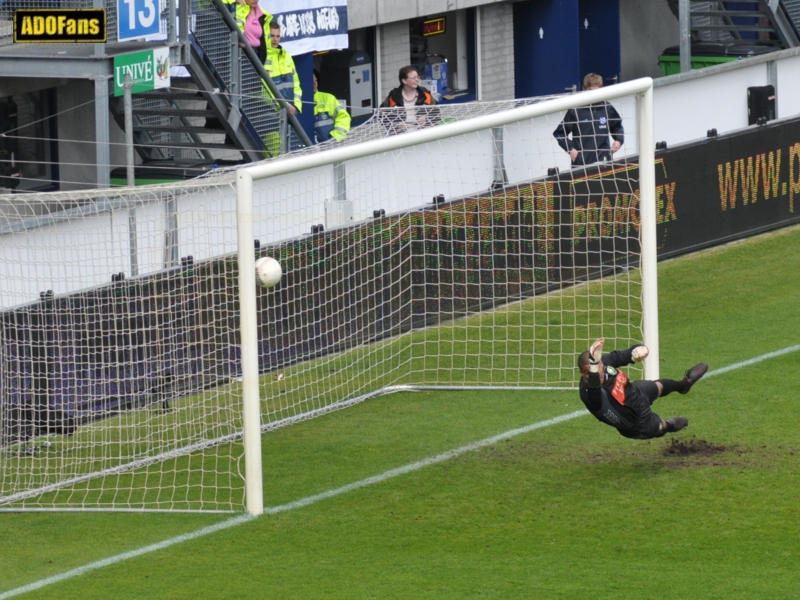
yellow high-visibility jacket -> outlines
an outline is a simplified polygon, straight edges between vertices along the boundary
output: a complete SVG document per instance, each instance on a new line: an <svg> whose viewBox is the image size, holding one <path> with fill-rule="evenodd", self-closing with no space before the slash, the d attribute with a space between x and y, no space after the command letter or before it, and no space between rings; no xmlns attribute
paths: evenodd
<svg viewBox="0 0 800 600"><path fill-rule="evenodd" d="M276 48L272 48L271 45L267 49L267 59L264 65L265 69L268 73L280 92L284 99L292 102L298 111L302 112L302 91L293 60L290 54L283 49L280 45ZM268 95L271 97L269 89L265 87Z"/></svg>
<svg viewBox="0 0 800 600"><path fill-rule="evenodd" d="M262 26L261 45L255 49L257 55L262 64L265 62L268 48L270 46L269 37L269 33L270 23L273 18L271 14L262 9L261 10L263 14L259 20ZM244 33L244 29L247 17L252 9L249 5L240 3L235 0L223 0L224 3L228 5L240 31Z"/></svg>
<svg viewBox="0 0 800 600"><path fill-rule="evenodd" d="M317 144L326 141L332 138L339 141L343 140L347 135L350 129L351 118L348 112L340 107L338 100L331 94L317 91L314 95L315 109L314 107L315 121L315 131Z"/></svg>

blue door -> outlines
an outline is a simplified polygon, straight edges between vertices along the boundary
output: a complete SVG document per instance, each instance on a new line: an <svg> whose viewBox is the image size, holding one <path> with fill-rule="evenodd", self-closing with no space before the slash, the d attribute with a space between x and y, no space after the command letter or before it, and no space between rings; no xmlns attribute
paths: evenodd
<svg viewBox="0 0 800 600"><path fill-rule="evenodd" d="M603 76L606 85L617 81L621 72L619 9L619 0L531 0L514 4L515 86L516 97L528 97L563 93L574 86L580 91L583 77L586 73L595 72Z"/></svg>
<svg viewBox="0 0 800 600"><path fill-rule="evenodd" d="M515 70L515 97L529 97L561 93L580 81L580 63L577 0L543 0L517 3L513 4L514 22Z"/></svg>
<svg viewBox="0 0 800 600"><path fill-rule="evenodd" d="M596 73L602 76L604 80L604 86L619 82L621 70L619 7L619 0L579 0L580 62L581 75L588 73Z"/></svg>

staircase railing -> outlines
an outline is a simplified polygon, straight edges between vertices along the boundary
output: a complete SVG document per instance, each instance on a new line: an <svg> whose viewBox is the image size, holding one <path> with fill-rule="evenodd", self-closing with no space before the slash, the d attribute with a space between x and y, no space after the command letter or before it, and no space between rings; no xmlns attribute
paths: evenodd
<svg viewBox="0 0 800 600"><path fill-rule="evenodd" d="M770 43L777 47L788 48L800 45L799 26L800 11L793 5L800 5L800 0L744 0L737 3L730 3L733 8L728 8L728 3L720 1L689 1L685 3L689 10L689 18L692 37L695 41L714 41L739 40L743 38L742 33L758 34L761 38L765 33L770 40L752 39L753 43ZM677 0L667 0L673 12L680 20L681 1Z"/></svg>
<svg viewBox="0 0 800 600"><path fill-rule="evenodd" d="M259 139L263 142L267 157L313 144L295 116L288 112L289 102L284 99L238 28L228 6L220 0L212 0L208 2L202 2L195 9L192 27L192 43L197 44L225 88L218 91L228 95L231 105L247 118ZM272 97L265 93L265 86L270 90Z"/></svg>
<svg viewBox="0 0 800 600"><path fill-rule="evenodd" d="M288 102L282 98L262 65L238 28L230 11L230 6L218 0L166 0L162 3L162 30L166 35L165 41L152 43L168 43L171 48L170 58L173 65L186 63L201 56L213 73L217 84L212 89L203 91L225 95L230 106L235 108L227 116L236 129L241 119L255 141L264 148L263 156L272 156L313 144L296 118L287 109ZM13 10L17 8L46 8L53 4L48 0L0 0L0 47L11 43ZM108 44L125 45L117 39L117 0L62 0L60 8L89 8L98 6L106 9L108 37ZM137 41L131 51L141 50L141 43ZM165 159L176 153L172 150L166 149ZM194 47L194 52L189 51L190 45ZM246 44L240 49L239 42ZM273 97L265 90L270 89Z"/></svg>

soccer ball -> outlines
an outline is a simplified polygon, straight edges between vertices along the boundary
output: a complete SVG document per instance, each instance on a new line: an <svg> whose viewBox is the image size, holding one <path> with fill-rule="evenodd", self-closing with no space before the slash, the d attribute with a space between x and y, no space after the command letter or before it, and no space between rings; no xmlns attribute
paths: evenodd
<svg viewBox="0 0 800 600"><path fill-rule="evenodd" d="M278 261L271 257L262 257L256 261L255 265L256 281L258 286L264 288L271 288L275 286L280 282L282 275L282 269Z"/></svg>

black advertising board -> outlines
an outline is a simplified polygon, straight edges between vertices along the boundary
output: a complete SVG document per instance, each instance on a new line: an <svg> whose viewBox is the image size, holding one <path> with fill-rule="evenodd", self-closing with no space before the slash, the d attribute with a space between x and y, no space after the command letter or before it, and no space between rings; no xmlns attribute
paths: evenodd
<svg viewBox="0 0 800 600"><path fill-rule="evenodd" d="M658 152L656 156L658 258L665 258L752 235L800 221L800 201L795 209L796 196L800 195L800 118L792 121L750 128L735 134Z"/></svg>
<svg viewBox="0 0 800 600"><path fill-rule="evenodd" d="M663 259L800 222L800 205L796 211L795 201L800 194L800 118L783 122L751 127L730 135L712 138L656 152L656 210L658 258ZM626 218L630 228L638 230L639 201L638 168L613 163L572 170L560 175L554 183L559 206L571 208L562 216L572 221L572 233L561 230L562 242L567 237L575 250L619 246L619 227ZM588 230L587 236L580 235L584 228Z"/></svg>

